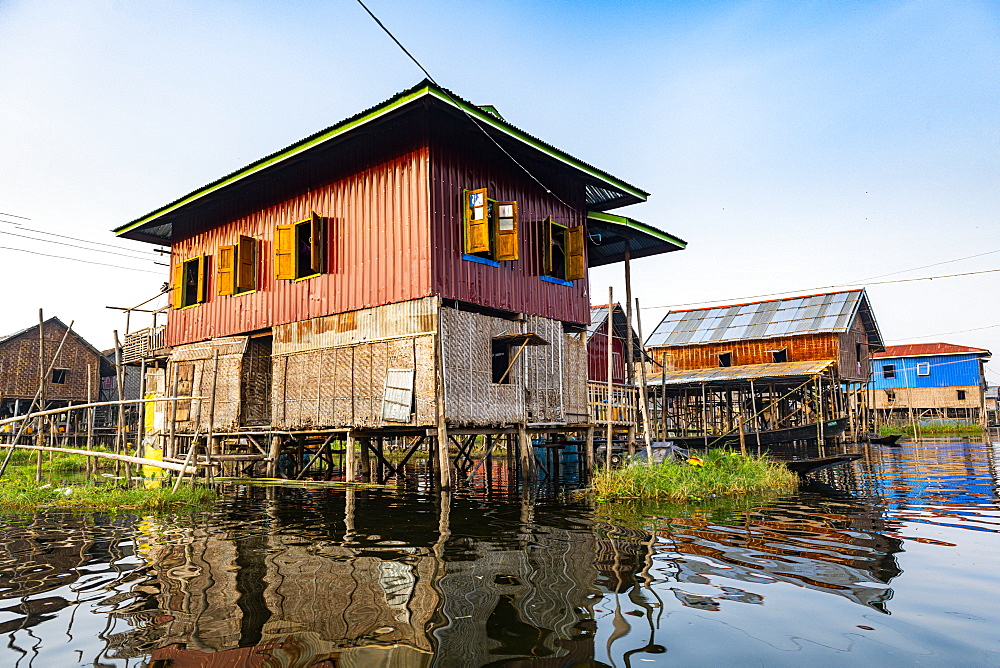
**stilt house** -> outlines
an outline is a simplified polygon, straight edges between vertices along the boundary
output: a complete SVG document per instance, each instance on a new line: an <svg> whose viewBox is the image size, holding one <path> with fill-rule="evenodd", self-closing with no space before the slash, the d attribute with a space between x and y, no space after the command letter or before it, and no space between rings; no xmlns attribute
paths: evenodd
<svg viewBox="0 0 1000 668"><path fill-rule="evenodd" d="M865 290L860 289L732 305L669 312L646 342L647 351L665 368L661 378L650 382L662 387L664 400L661 418L664 431L678 435L731 432L742 418L756 430L783 429L850 414L852 427L857 428L864 419L864 389L869 379L868 355L885 348Z"/></svg>
<svg viewBox="0 0 1000 668"><path fill-rule="evenodd" d="M627 250L636 258L681 249L685 242L652 227L607 211L646 200L647 193L516 128L491 107L478 107L426 80L376 106L204 186L116 230L121 237L171 246L171 308L161 343L149 343L149 360L165 360L158 392L213 397L196 405L180 404L171 421L178 432L315 431L334 429L424 433L430 427L503 430L516 426L577 427L587 424L587 357L584 333L590 321L588 267L623 261ZM159 330L142 334L156 342Z"/></svg>
<svg viewBox="0 0 1000 668"><path fill-rule="evenodd" d="M885 351L873 354L872 406L884 421L919 419L959 420L972 423L980 423L987 409L986 396L985 365L991 357L990 350L937 342L888 346Z"/></svg>

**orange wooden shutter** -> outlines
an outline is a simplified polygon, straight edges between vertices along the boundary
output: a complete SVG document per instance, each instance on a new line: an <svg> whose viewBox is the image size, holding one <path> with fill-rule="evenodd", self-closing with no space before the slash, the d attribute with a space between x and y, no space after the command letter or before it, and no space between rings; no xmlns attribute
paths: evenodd
<svg viewBox="0 0 1000 668"><path fill-rule="evenodd" d="M584 228L582 224L576 227L568 228L565 233L566 245L566 260L567 264L566 279L571 281L586 277L586 271L584 251Z"/></svg>
<svg viewBox="0 0 1000 668"><path fill-rule="evenodd" d="M203 303L207 301L208 267L207 256L203 255L197 257L197 290L196 303Z"/></svg>
<svg viewBox="0 0 1000 668"><path fill-rule="evenodd" d="M175 263L173 269L173 282L171 288L172 292L171 296L172 306L175 310L183 307L183 279L184 275L183 270L184 265L183 261L175 258Z"/></svg>
<svg viewBox="0 0 1000 668"><path fill-rule="evenodd" d="M325 219L314 212L312 214L310 246L311 248L311 266L314 273L324 273L326 270L326 248Z"/></svg>
<svg viewBox="0 0 1000 668"><path fill-rule="evenodd" d="M490 251L489 217L488 208L487 189L478 189L464 192L465 228L465 253L478 253Z"/></svg>
<svg viewBox="0 0 1000 668"><path fill-rule="evenodd" d="M516 200L506 202L497 202L495 206L497 223L496 234L497 246L495 260L506 261L519 259L518 226L518 212Z"/></svg>
<svg viewBox="0 0 1000 668"><path fill-rule="evenodd" d="M217 294L222 295L233 295L235 291L235 279L234 267L235 245L219 246L217 257L217 269L216 273L217 279Z"/></svg>
<svg viewBox="0 0 1000 668"><path fill-rule="evenodd" d="M295 279L295 224L291 225L280 225L276 227L274 244L275 252L275 279Z"/></svg>
<svg viewBox="0 0 1000 668"><path fill-rule="evenodd" d="M254 237L241 236L236 247L235 286L236 290L245 291L256 289L256 249L257 241Z"/></svg>

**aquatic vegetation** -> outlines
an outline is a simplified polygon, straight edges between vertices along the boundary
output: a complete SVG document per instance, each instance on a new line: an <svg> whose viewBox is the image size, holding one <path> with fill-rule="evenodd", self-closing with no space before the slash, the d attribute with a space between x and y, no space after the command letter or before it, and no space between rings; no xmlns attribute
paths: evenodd
<svg viewBox="0 0 1000 668"><path fill-rule="evenodd" d="M798 478L785 467L766 456L743 455L717 448L698 458L698 463L666 461L650 465L643 462L633 463L619 469L600 469L594 473L593 491L598 500L626 499L697 500L713 497L767 493L789 493L796 490Z"/></svg>
<svg viewBox="0 0 1000 668"><path fill-rule="evenodd" d="M983 433L983 427L979 424L973 423L945 422L934 424L918 425L916 436L933 435L979 435ZM885 425L879 428L879 436L885 436L899 434L914 437L914 427L912 423L901 425Z"/></svg>

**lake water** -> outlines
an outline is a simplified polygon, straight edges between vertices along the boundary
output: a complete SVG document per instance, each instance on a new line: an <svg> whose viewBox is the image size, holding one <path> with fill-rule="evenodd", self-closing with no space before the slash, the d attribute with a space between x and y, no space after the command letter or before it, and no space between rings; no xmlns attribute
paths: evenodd
<svg viewBox="0 0 1000 668"><path fill-rule="evenodd" d="M513 666L930 665L1000 666L1000 512L997 481L1000 447L986 442L939 441L888 447L855 447L866 459L819 475L821 481L786 499L682 505L595 504L555 485L525 495L502 486L508 469L495 469L490 488L481 481L442 497L413 480L397 488L228 485L222 502L209 512L155 516L42 512L0 516L0 665L45 668L72 666Z"/></svg>

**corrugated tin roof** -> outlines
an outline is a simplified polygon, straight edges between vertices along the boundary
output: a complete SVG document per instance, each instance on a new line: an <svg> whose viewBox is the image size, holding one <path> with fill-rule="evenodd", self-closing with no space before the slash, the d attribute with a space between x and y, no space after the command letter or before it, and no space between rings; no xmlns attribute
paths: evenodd
<svg viewBox="0 0 1000 668"><path fill-rule="evenodd" d="M515 140L519 144L532 148L585 175L589 182L584 187L587 207L598 211L643 201L648 197L648 193L533 136L447 90L425 79L412 88L403 91L383 102L275 152L202 187L142 217L115 229L115 234L155 243L169 242L172 235L172 226L168 214L252 175L284 162L316 146L323 144L400 108L426 98L442 103L464 114L498 136Z"/></svg>
<svg viewBox="0 0 1000 668"><path fill-rule="evenodd" d="M893 345L887 346L884 352L870 355L874 358L923 356L934 355L965 354L975 354L987 356L991 355L990 350L939 342L927 343Z"/></svg>
<svg viewBox="0 0 1000 668"><path fill-rule="evenodd" d="M868 334L869 346L876 350L883 349L882 339L872 315L865 291L861 289L699 309L671 311L666 315L646 342L646 347L662 347L681 346L819 333L838 333L847 331L860 309Z"/></svg>
<svg viewBox="0 0 1000 668"><path fill-rule="evenodd" d="M587 338L588 342L599 331L606 333L606 322L609 309L608 305L591 306L591 321L587 329ZM623 308L619 303L614 304L615 316L613 323L614 337L624 342L627 338L627 327L626 316ZM633 354L635 359L646 359L653 361L642 347L634 328L633 331Z"/></svg>
<svg viewBox="0 0 1000 668"><path fill-rule="evenodd" d="M587 238L588 252L588 266L595 267L624 261L626 246L632 259L684 249L687 242L656 228L635 219L608 213L591 211L588 215L588 234Z"/></svg>
<svg viewBox="0 0 1000 668"><path fill-rule="evenodd" d="M807 361L759 364L681 371L665 371L665 385L694 385L766 379L770 380L781 379L805 379L825 371L834 364L834 360ZM654 377L646 382L650 385L661 385L661 379Z"/></svg>

